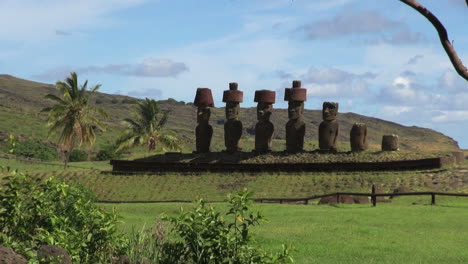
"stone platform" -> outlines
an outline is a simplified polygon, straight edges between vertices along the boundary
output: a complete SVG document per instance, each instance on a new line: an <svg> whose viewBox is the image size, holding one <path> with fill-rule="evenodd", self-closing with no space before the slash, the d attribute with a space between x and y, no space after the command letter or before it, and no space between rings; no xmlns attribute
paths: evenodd
<svg viewBox="0 0 468 264"><path fill-rule="evenodd" d="M173 172L247 172L255 173L268 172L303 172L336 171L374 171L435 169L454 164L459 160L453 155L447 155L436 157L412 156L410 160L396 160L397 156L377 156L377 158L371 156L367 157L348 153L333 154L301 153L292 155L282 152L274 152L263 154L243 152L239 152L231 154L223 152L219 153L193 154L172 153L168 153L135 160L111 160L112 170L112 174L119 174Z"/></svg>

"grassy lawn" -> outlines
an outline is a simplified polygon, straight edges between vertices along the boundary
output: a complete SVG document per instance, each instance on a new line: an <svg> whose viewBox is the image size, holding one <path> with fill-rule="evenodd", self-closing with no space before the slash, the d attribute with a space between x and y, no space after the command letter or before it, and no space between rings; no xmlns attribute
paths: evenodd
<svg viewBox="0 0 468 264"><path fill-rule="evenodd" d="M468 220L468 199L438 198L438 206L429 206L430 197L400 198L391 203L379 204L374 208L369 205L340 205L336 206L260 204L253 205L252 209L263 213L269 221L253 229L257 243L267 250L278 251L283 243L294 247L293 255L297 263L468 263ZM145 224L151 227L160 213L176 214L180 207L191 208L192 204L169 204L119 204L114 206L123 218L122 230L130 230L132 226L140 228ZM221 203L211 204L220 210L225 210L225 204ZM108 209L114 205L102 205Z"/></svg>

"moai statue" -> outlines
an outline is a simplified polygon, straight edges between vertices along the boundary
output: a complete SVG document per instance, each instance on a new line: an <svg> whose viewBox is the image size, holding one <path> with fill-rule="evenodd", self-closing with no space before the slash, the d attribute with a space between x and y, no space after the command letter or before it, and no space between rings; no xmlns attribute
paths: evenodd
<svg viewBox="0 0 468 264"><path fill-rule="evenodd" d="M364 123L355 123L352 127L351 131L350 132L350 137L351 151L356 152L363 151L367 149L368 148L367 139L367 125Z"/></svg>
<svg viewBox="0 0 468 264"><path fill-rule="evenodd" d="M258 121L255 127L255 152L270 152L271 148L272 138L274 130L274 124L269 120L272 113L273 105L275 102L275 92L268 90L256 90L255 93L254 102L257 102L257 117Z"/></svg>
<svg viewBox="0 0 468 264"><path fill-rule="evenodd" d="M392 135L384 135L382 138L382 146L381 144L382 151L398 151L399 149L399 139L398 135L390 134Z"/></svg>
<svg viewBox="0 0 468 264"><path fill-rule="evenodd" d="M213 133L213 127L209 124L209 120L211 113L211 107L214 107L213 99L211 91L209 88L198 88L196 94L194 105L197 106L197 122L198 124L196 128L196 149L195 153L203 153L210 152L210 145Z"/></svg>
<svg viewBox="0 0 468 264"><path fill-rule="evenodd" d="M227 121L224 125L224 137L225 141L226 151L231 153L233 152L240 151L239 143L242 133L242 122L238 120L240 107L239 103L243 102L243 92L238 90L238 83L229 83L229 90L225 90L223 94L223 102L226 102L226 106L225 111Z"/></svg>
<svg viewBox="0 0 468 264"><path fill-rule="evenodd" d="M288 102L288 116L289 120L286 125L286 151L291 153L295 153L303 151L305 131L305 122L303 121L304 101L306 101L307 95L307 89L301 87L301 81L295 80L292 85L292 88L285 88L285 93L284 100Z"/></svg>
<svg viewBox="0 0 468 264"><path fill-rule="evenodd" d="M328 152L335 153L337 152L336 144L338 136L339 130L339 125L336 119L339 104L334 102L324 102L323 105L322 116L323 120L319 126L319 145L320 151L324 152Z"/></svg>

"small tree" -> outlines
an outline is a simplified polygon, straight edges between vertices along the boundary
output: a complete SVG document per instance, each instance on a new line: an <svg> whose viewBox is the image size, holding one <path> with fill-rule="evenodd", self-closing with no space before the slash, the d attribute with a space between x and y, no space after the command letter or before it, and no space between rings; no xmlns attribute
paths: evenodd
<svg viewBox="0 0 468 264"><path fill-rule="evenodd" d="M64 164L64 169L66 169L69 156L76 144L80 146L84 143L90 146L94 144L96 138L95 127L105 131L103 124L98 120L97 115L107 119L107 115L103 109L98 107L89 106L89 97L97 91L102 86L99 84L89 89L87 79L84 84L79 87L77 74L73 72L63 81L57 81L56 88L61 92L61 98L53 94L48 94L44 97L56 103L51 107L45 108L41 111L48 113L49 137L56 134L58 135L58 143L63 147L63 151L65 155Z"/></svg>
<svg viewBox="0 0 468 264"><path fill-rule="evenodd" d="M145 98L145 100L137 104L136 115L135 119L128 118L124 120L128 127L118 139L116 143L117 147L116 152L140 145L148 144L148 151L153 151L158 141L162 146L171 150L180 150L180 140L175 135L175 131L164 130L164 126L166 125L170 111L160 111L158 104L154 99Z"/></svg>

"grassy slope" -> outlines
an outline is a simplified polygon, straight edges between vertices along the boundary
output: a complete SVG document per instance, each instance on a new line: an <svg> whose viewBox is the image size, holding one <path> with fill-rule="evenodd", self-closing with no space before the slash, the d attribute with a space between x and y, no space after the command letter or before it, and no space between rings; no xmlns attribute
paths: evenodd
<svg viewBox="0 0 468 264"><path fill-rule="evenodd" d="M0 138L7 133L13 133L26 137L45 139L46 131L45 124L46 116L38 112L50 103L42 98L48 93L56 93L52 85L33 82L6 75L0 75ZM368 124L368 137L371 148L376 150L380 148L381 136L385 134L399 134L402 149L411 150L438 151L458 150L456 141L433 130L416 127L408 127L382 120L351 113L341 113L337 116L340 123L340 141L339 148L344 151L349 149L349 132L353 123L358 122L364 122ZM107 123L109 129L98 137L96 148L112 143L123 128L120 122L124 117L130 117L135 104L122 103L122 100L132 98L124 96L99 93L94 100L109 113L110 117ZM176 130L186 143L184 151L189 152L194 149L194 130L196 126L195 113L195 108L191 105L169 101L161 101L161 108L172 110L172 117L168 123L168 128ZM317 140L318 126L321 121L321 112L317 110L305 110L306 127L306 150L312 150L318 147ZM255 108L241 108L240 118L245 128L243 142L244 149L249 152L253 147L253 136L251 131L256 122ZM224 112L223 108L216 108L212 110L211 123L214 129L214 135L212 145L214 151L224 150L223 131ZM274 150L284 150L284 126L287 121L287 113L285 109L275 109L272 120L275 125L275 132L274 136L277 140L274 145Z"/></svg>
<svg viewBox="0 0 468 264"><path fill-rule="evenodd" d="M238 173L218 173L186 174L168 173L156 175L131 175L133 176L101 174L100 171L110 169L108 162L89 162L71 163L71 169L63 172L62 164L58 162L52 163L31 164L15 160L0 159L0 165L17 168L33 177L38 177L42 178L52 176L80 182L95 192L100 200L123 200L127 201L150 200L191 200L202 197L208 200L215 200L222 201L228 193L245 188L254 192L256 197L283 197L287 198L296 197L305 197L315 194L320 194L338 191L350 191L369 192L372 184L381 184L383 191L390 192L399 187L404 187L409 190L419 191L428 190L459 192L468 192L468 164L442 170L392 172L312 173L268 173L260 174Z"/></svg>
<svg viewBox="0 0 468 264"><path fill-rule="evenodd" d="M468 224L465 220L468 216L468 199L438 199L439 206L429 206L430 198L409 197L411 198L399 198L391 204L379 204L374 208L369 205L310 206L298 205L273 205L255 204L252 209L263 213L269 221L253 229L258 244L265 249L271 251L278 251L282 244L292 245L295 249L293 253L296 263L466 263L468 259L466 248L468 241ZM120 204L115 207L123 217L122 229L129 230L133 226L140 228L144 225L152 226L160 213L176 214L180 207L191 208L191 204ZM213 204L217 209L225 210L225 204ZM108 209L114 206L102 205Z"/></svg>

